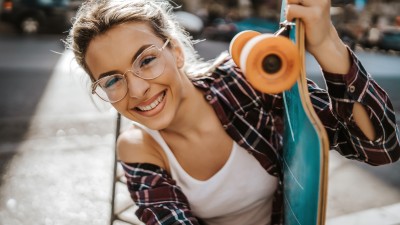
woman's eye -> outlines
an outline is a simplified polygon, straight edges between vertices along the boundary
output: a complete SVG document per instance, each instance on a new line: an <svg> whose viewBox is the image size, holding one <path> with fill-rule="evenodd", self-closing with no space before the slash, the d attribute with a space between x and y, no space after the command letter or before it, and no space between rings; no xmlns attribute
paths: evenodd
<svg viewBox="0 0 400 225"><path fill-rule="evenodd" d="M146 58L142 59L140 64L140 68L142 68L147 66L156 59L156 56L147 56Z"/></svg>
<svg viewBox="0 0 400 225"><path fill-rule="evenodd" d="M112 87L119 82L122 78L118 77L114 77L110 78L105 82L104 87L106 88L110 88Z"/></svg>

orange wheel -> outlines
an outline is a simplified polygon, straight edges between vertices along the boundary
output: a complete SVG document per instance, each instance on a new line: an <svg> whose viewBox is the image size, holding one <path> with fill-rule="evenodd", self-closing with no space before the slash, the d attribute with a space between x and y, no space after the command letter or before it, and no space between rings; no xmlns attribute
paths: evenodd
<svg viewBox="0 0 400 225"><path fill-rule="evenodd" d="M247 79L254 88L262 92L273 94L279 93L289 89L293 86L300 74L300 61L299 52L294 43L287 38L270 34L263 34L253 38L246 43L241 52L239 65L244 73Z"/></svg>
<svg viewBox="0 0 400 225"><path fill-rule="evenodd" d="M243 31L235 35L233 39L231 40L229 48L229 51L235 64L239 66L240 56L242 50L246 43L251 39L256 36L260 35L261 33L255 31L249 30L245 30L247 31Z"/></svg>

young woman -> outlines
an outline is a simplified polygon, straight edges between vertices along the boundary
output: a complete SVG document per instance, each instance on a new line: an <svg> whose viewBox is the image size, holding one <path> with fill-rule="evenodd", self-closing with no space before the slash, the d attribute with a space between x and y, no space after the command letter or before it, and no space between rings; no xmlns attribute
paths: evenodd
<svg viewBox="0 0 400 225"><path fill-rule="evenodd" d="M127 0L94 0L84 3L77 15L68 40L70 49L75 53L76 59L93 81L92 92L111 104L121 114L134 122L134 126L120 135L118 142L118 155L126 174L128 187L132 197L139 208L135 214L147 224L243 224L249 225L276 224L281 223L281 169L278 161L282 148L282 96L263 94L253 89L228 55L223 55L212 64L203 63L197 58L190 39L171 15L171 6L167 1ZM355 55L341 41L331 23L329 14L330 2L326 0L289 0L286 19L301 18L306 26L306 48L316 59L322 68L328 91L319 88L309 80L309 92L316 111L326 128L332 148L348 158L360 160L373 165L392 163L399 158L400 147L394 112L388 97L365 70Z"/></svg>

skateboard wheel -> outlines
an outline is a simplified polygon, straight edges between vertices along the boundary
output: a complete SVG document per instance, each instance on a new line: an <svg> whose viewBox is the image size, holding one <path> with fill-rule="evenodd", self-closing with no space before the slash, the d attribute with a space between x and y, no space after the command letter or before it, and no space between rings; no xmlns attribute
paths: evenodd
<svg viewBox="0 0 400 225"><path fill-rule="evenodd" d="M245 30L247 31L243 31L235 35L230 43L229 50L230 53L235 64L239 66L240 58L240 54L243 48L248 41L254 37L255 37L262 34L258 32L250 30Z"/></svg>
<svg viewBox="0 0 400 225"><path fill-rule="evenodd" d="M271 34L262 34L251 38L244 46L240 54L240 61L238 65L242 70L246 78L253 87L258 90L265 93L274 94L282 92L291 88L297 80L300 74L300 56L295 44L287 38L280 36L275 36Z"/></svg>

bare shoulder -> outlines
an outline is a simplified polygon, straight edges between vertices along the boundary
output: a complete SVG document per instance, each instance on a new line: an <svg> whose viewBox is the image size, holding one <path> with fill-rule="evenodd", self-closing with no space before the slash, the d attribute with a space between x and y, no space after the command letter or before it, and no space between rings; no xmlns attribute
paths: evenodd
<svg viewBox="0 0 400 225"><path fill-rule="evenodd" d="M166 169L166 164L164 160L165 159L164 155L160 152L160 147L156 141L152 138L150 134L138 127L132 127L126 130L119 135L117 142L117 151L118 159L124 162L131 163L149 163L154 164L162 168Z"/></svg>

